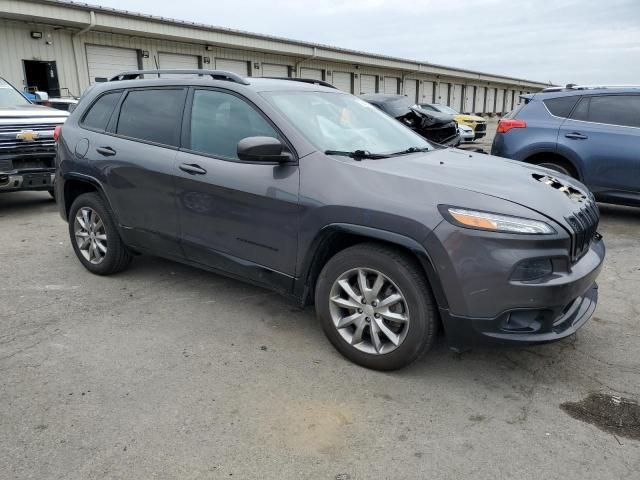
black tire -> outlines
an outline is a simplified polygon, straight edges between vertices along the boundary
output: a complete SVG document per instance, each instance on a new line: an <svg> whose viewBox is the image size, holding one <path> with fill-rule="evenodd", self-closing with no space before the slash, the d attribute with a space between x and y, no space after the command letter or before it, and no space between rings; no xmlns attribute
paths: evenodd
<svg viewBox="0 0 640 480"><path fill-rule="evenodd" d="M98 193L86 193L77 197L70 208L68 219L68 223L70 240L77 257L86 269L95 274L100 275L109 275L122 271L128 267L132 259L132 255L122 241L116 227L113 214L110 209ZM97 264L92 263L83 256L77 243L75 237L74 224L76 216L79 210L84 207L88 207L94 210L99 216L102 221L107 238L107 250L101 263Z"/></svg>
<svg viewBox="0 0 640 480"><path fill-rule="evenodd" d="M402 251L383 245L372 243L365 243L348 248L338 253L326 263L317 280L315 295L315 308L325 334L336 349L351 361L365 367L378 370L394 370L407 366L418 359L431 348L435 340L438 324L438 319L432 294L423 271L415 259ZM407 332L403 342L396 349L385 354L380 353L374 354L360 351L345 340L336 327L332 319L330 307L330 292L335 281L346 272L357 268L373 269L383 274L393 282L402 293L411 314Z"/></svg>
<svg viewBox="0 0 640 480"><path fill-rule="evenodd" d="M538 166L546 168L558 172L567 176L575 178L575 174L572 172L565 166L559 163L553 162L542 162L537 164Z"/></svg>

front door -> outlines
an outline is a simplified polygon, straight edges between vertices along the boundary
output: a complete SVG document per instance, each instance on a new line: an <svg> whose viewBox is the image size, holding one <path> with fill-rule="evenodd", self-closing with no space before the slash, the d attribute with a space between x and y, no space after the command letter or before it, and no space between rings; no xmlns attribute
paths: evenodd
<svg viewBox="0 0 640 480"><path fill-rule="evenodd" d="M262 164L240 161L237 156L237 144L243 138L255 136L282 138L273 125L253 106L244 99L228 91L216 89L194 89L188 103L183 141L186 150L178 153L176 185L184 252L190 260L277 287L288 288L295 271L299 217L298 193L299 189L299 170L296 164Z"/></svg>
<svg viewBox="0 0 640 480"><path fill-rule="evenodd" d="M569 150L581 159L585 183L594 191L604 193L614 190L640 193L640 94L627 94L623 95L608 95L586 96L581 99L568 119L561 126L558 137L559 151Z"/></svg>

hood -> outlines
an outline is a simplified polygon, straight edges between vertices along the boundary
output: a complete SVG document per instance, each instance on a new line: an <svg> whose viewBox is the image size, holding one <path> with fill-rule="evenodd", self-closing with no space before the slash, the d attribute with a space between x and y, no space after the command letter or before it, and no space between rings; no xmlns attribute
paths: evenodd
<svg viewBox="0 0 640 480"><path fill-rule="evenodd" d="M428 111L421 108L416 107L412 107L411 110L418 115L429 120L429 125L446 124L454 121L454 116L449 114L438 112L432 111Z"/></svg>
<svg viewBox="0 0 640 480"><path fill-rule="evenodd" d="M363 160L362 167L391 175L401 176L424 182L427 189L429 184L438 184L447 188L458 188L506 200L535 211L567 227L565 217L581 208L584 204L586 198L591 198L589 190L577 181L550 170L515 161L483 154L454 149L443 149L378 160ZM557 179L566 189L555 187L544 182L550 177ZM458 205L462 207L472 208L476 205Z"/></svg>
<svg viewBox="0 0 640 480"><path fill-rule="evenodd" d="M28 105L22 105L11 107L0 108L0 121L4 121L1 123L7 123L3 120L10 119L44 119L55 118L59 121L65 119L69 114L64 111L39 105L30 104Z"/></svg>
<svg viewBox="0 0 640 480"><path fill-rule="evenodd" d="M485 122L485 119L481 117L473 115L463 114L460 114L455 116L456 121L462 122L466 121L475 122Z"/></svg>

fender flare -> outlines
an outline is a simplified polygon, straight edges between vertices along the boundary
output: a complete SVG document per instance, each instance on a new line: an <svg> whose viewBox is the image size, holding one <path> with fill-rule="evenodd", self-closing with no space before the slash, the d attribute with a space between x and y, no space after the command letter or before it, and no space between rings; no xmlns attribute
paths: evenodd
<svg viewBox="0 0 640 480"><path fill-rule="evenodd" d="M322 245L330 241L333 236L341 234L349 234L359 236L372 241L380 241L402 247L408 250L416 256L422 268L426 275L438 307L443 308L448 308L448 302L431 256L423 245L415 239L402 234L376 228L353 224L343 223L333 223L325 226L317 233L310 245L302 262L295 293L302 298L302 302L306 303L312 291L313 286L310 277L317 267L316 263L322 251Z"/></svg>

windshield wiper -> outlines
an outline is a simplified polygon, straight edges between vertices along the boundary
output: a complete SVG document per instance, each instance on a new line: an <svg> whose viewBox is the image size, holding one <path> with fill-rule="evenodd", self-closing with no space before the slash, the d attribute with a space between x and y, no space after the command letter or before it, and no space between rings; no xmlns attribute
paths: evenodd
<svg viewBox="0 0 640 480"><path fill-rule="evenodd" d="M347 151L331 150L326 150L324 155L335 155L346 156L354 159L358 161L365 159L380 159L387 158L390 156L388 155L372 153L364 150Z"/></svg>
<svg viewBox="0 0 640 480"><path fill-rule="evenodd" d="M431 148L427 147L410 147L407 149L399 152L395 152L395 153L391 155L398 155L414 153L421 152L425 152L431 150Z"/></svg>

